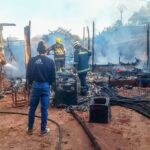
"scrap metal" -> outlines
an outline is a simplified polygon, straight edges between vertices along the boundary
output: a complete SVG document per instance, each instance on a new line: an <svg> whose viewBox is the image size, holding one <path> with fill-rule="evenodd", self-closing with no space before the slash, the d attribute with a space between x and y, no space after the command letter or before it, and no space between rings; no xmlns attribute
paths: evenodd
<svg viewBox="0 0 150 150"><path fill-rule="evenodd" d="M26 80L24 79L18 78L20 79L13 80L12 83L12 106L15 107L23 106L28 104L28 100L29 98L27 94L26 87L25 89L26 84Z"/></svg>

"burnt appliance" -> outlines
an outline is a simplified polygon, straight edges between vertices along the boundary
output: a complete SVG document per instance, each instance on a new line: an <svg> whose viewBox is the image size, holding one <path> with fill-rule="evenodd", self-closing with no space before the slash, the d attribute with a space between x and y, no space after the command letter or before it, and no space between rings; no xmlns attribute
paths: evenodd
<svg viewBox="0 0 150 150"><path fill-rule="evenodd" d="M109 123L111 119L111 112L110 103L110 99L107 97L103 97L99 96L101 97L94 97L93 100L93 104L91 105L90 106L89 118L89 122L94 123Z"/></svg>
<svg viewBox="0 0 150 150"><path fill-rule="evenodd" d="M77 80L75 75L69 72L57 72L56 79L56 87L55 94L54 105L55 107L64 106L76 105L77 103Z"/></svg>

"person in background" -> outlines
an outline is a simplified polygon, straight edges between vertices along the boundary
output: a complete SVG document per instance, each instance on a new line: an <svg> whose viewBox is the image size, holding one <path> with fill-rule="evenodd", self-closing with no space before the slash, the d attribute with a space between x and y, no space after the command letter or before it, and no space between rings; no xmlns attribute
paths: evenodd
<svg viewBox="0 0 150 150"><path fill-rule="evenodd" d="M31 58L28 64L27 68L26 77L28 85L31 86L30 101L30 105L28 123L28 131L27 129L28 134L32 134L33 132L34 123L35 117L35 112L40 101L41 105L41 133L42 135L48 133L50 130L47 126L48 110L50 102L50 85L56 84L55 83L56 78L55 65L52 59L50 59L46 56L47 52L45 44L42 40L38 44L37 50L39 54L36 56Z"/></svg>
<svg viewBox="0 0 150 150"><path fill-rule="evenodd" d="M81 89L80 93L82 96L86 96L88 91L88 86L86 80L87 73L90 69L89 64L89 57L91 56L91 52L84 48L83 48L79 42L80 41L76 41L73 45L74 49L75 49L74 54L74 72L77 72L78 74L79 80L80 78Z"/></svg>
<svg viewBox="0 0 150 150"><path fill-rule="evenodd" d="M56 40L56 43L52 45L52 46L48 48L48 55L50 51L54 51L54 58L56 66L56 71L60 71L61 69L65 67L65 53L64 44L63 46L62 41L60 37L59 36Z"/></svg>

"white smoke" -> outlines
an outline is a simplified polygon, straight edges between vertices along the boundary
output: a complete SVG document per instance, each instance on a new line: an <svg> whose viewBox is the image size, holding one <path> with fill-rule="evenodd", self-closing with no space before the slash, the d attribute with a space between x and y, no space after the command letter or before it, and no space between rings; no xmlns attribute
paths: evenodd
<svg viewBox="0 0 150 150"><path fill-rule="evenodd" d="M4 66L4 73L6 74L7 78L12 79L20 77L23 77L24 76L23 72L20 71L19 68L18 64L15 62L10 63L12 64L8 63L5 65Z"/></svg>

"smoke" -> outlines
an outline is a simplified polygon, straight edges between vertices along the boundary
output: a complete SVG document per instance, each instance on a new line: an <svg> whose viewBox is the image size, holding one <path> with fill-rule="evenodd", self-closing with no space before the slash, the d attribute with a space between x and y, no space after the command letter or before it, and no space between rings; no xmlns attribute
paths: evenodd
<svg viewBox="0 0 150 150"><path fill-rule="evenodd" d="M119 59L125 63L131 63L135 61L135 58L137 58L141 59L141 56L146 49L146 44L147 40L146 37L146 33L147 27L145 26L120 26L118 27L114 27L110 28L105 31L103 31L100 35L96 36L95 41L95 63L98 64L105 64L110 63L117 64L119 63Z"/></svg>
<svg viewBox="0 0 150 150"><path fill-rule="evenodd" d="M24 75L20 72L18 64L15 62L11 63L13 64L7 63L4 67L4 72L7 77L7 78L12 79L20 77L21 77Z"/></svg>
<svg viewBox="0 0 150 150"><path fill-rule="evenodd" d="M71 33L69 32L71 31L61 28L56 29L58 30L52 31L47 35L43 35L43 40L48 44L46 45L50 46L56 43L56 40L59 36L62 40L62 44L64 45L66 58L65 59L65 66L68 67L72 66L73 64L73 55L74 53L73 44L76 40L81 41L79 37L78 36ZM49 56L49 57L53 59L54 54L52 51Z"/></svg>
<svg viewBox="0 0 150 150"><path fill-rule="evenodd" d="M11 79L13 78L24 77L25 77L25 60L24 45L24 41L9 41L9 43L7 42L5 45L5 53L7 61L7 63L4 67L4 71L7 77ZM8 45L8 43L9 44L9 48Z"/></svg>

